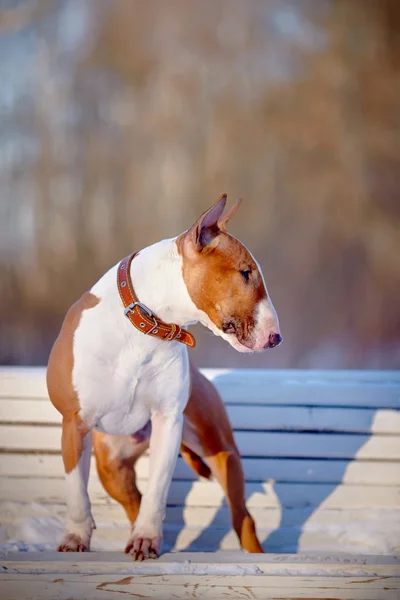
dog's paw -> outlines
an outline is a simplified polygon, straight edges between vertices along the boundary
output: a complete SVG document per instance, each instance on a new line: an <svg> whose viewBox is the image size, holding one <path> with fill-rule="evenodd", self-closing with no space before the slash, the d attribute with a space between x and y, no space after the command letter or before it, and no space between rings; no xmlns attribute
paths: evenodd
<svg viewBox="0 0 400 600"><path fill-rule="evenodd" d="M133 535L130 539L125 549L125 554L130 554L133 560L137 560L140 561L150 559L156 559L160 555L161 549L161 543L162 541L160 537L156 537L152 538L137 536Z"/></svg>
<svg viewBox="0 0 400 600"><path fill-rule="evenodd" d="M84 540L81 536L73 534L67 534L62 541L58 548L58 552L90 552L90 543L88 540Z"/></svg>

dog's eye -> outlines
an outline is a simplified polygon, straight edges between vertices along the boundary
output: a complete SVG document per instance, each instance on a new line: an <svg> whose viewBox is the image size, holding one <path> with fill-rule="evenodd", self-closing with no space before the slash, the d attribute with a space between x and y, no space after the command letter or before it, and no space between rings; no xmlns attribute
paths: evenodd
<svg viewBox="0 0 400 600"><path fill-rule="evenodd" d="M248 281L249 281L250 276L252 272L251 269L247 269L245 270L241 270L240 273L245 280Z"/></svg>

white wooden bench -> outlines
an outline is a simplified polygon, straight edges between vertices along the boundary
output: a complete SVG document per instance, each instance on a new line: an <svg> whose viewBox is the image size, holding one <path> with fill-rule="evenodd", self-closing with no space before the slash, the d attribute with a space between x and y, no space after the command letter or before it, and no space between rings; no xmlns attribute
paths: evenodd
<svg viewBox="0 0 400 600"><path fill-rule="evenodd" d="M311 555L249 555L229 552L212 554L166 554L155 562L133 563L129 558L119 554L106 552L75 555L43 552L0 555L0 599L5 600L103 600L107 598L126 600L128 596L135 598L153 598L157 600L185 599L236 600L256 600L273 599L310 600L323 598L333 600L398 600L400 587L399 569L400 559L395 557Z"/></svg>
<svg viewBox="0 0 400 600"><path fill-rule="evenodd" d="M348 371L266 371L205 369L204 373L216 384L227 406L243 461L246 478L248 506L256 521L258 533L266 552L319 554L312 559L319 566L312 570L324 572L323 553L353 553L347 564L357 564L357 557L378 555L393 575L399 564L390 556L400 552L400 372ZM4 368L0 369L0 546L4 550L54 550L62 530L62 519L65 513L63 472L60 451L60 417L47 398L44 368ZM215 482L198 481L183 461L179 459L169 496L165 530L165 549L176 551L237 551L238 547L222 492ZM128 535L128 525L122 509L107 496L99 482L93 464L89 485L94 517L97 524L92 546L97 551L122 550ZM267 569L269 577L279 577L279 557L253 559L240 553L233 554L216 554L226 572L238 565L274 564L251 572L259 575ZM390 598L394 588L367 596L363 582L361 595L356 595L356 584L352 588L354 595L342 595L336 590L319 597ZM138 464L139 488L146 485L148 459L145 455ZM182 564L185 555L167 554L164 559L171 574L171 564ZM118 568L114 568L114 584L129 565L118 553ZM10 554L5 559L9 569L24 557L26 566L30 555ZM76 559L66 559L51 553L55 574L61 560L76 565ZM83 560L95 561L107 575L101 554L93 553ZM133 567L137 576L146 576L158 561L150 566ZM310 589L301 595L302 584L291 579L298 597L310 597ZM295 575L294 559L289 557L282 569ZM182 571L188 584L202 571ZM196 564L201 554L191 554L191 565ZM340 573L340 558L330 556L334 563ZM46 555L42 554L32 560L42 562ZM373 576L385 576L376 568ZM88 592L78 597L95 598ZM203 581L206 589L212 580ZM207 555L211 566L216 562Z"/></svg>

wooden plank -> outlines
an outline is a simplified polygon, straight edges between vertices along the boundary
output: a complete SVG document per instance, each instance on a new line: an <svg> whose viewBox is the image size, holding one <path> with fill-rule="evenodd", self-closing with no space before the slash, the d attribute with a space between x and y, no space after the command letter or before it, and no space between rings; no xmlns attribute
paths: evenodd
<svg viewBox="0 0 400 600"><path fill-rule="evenodd" d="M323 382L354 382L358 384L385 383L394 383L400 384L400 370L380 370L332 369L258 369L241 368L237 369L223 368L202 368L201 371L209 380L219 379L226 376L235 377L239 374L244 374L251 377L256 373L265 374L271 382L284 381L291 385L298 384L310 383L314 385ZM32 367L32 369L42 369L42 367Z"/></svg>
<svg viewBox="0 0 400 600"><path fill-rule="evenodd" d="M221 394L226 404L256 404L269 405L328 406L387 408L400 408L399 383L379 382L362 385L356 382L347 381L343 382L331 380L290 381L285 379L274 381L269 380L267 371L262 371L254 374L239 371L237 372L212 379Z"/></svg>
<svg viewBox="0 0 400 600"><path fill-rule="evenodd" d="M242 456L317 458L351 459L366 460L400 460L400 437L396 436L343 434L284 433L242 432L235 432L235 440Z"/></svg>
<svg viewBox="0 0 400 600"><path fill-rule="evenodd" d="M372 409L283 406L250 406L228 405L227 410L232 426L236 430L270 430L293 431L322 431L360 433L379 433L400 434L400 411L385 409L378 410ZM2 398L0 402L0 422L20 424L24 423L53 424L61 424L61 416L48 399L8 399Z"/></svg>
<svg viewBox="0 0 400 600"><path fill-rule="evenodd" d="M1 589L8 599L59 598L104 598L104 592L112 593L113 597L127 593L160 599L174 597L279 598L308 598L331 598L394 599L397 595L387 595L388 591L398 593L399 560L391 556L326 555L288 554L249 555L239 552L217 552L212 554L202 553L165 554L156 561L136 563L120 553L59 554L52 552L35 553L2 554L0 567L6 571L1 580ZM207 581L213 594L204 596L202 586ZM90 582L96 587L93 591L83 582ZM78 590L69 586L75 584L81 586ZM382 589L387 596L381 594Z"/></svg>
<svg viewBox="0 0 400 600"><path fill-rule="evenodd" d="M164 553L157 561L133 562L131 558L119 552L94 552L78 554L60 553L52 551L17 553L0 550L0 566L8 572L37 574L44 573L129 574L167 574L180 573L200 575L226 573L237 574L237 568L241 569L241 574L259 574L280 575L284 573L288 575L315 575L317 571L323 576L365 576L369 577L390 576L399 576L400 557L396 555L366 555L342 553L260 554L249 554L239 551L218 551L211 555L205 552Z"/></svg>
<svg viewBox="0 0 400 600"><path fill-rule="evenodd" d="M61 445L61 428L57 426L45 426L0 425L0 446L1 450L46 451L60 451Z"/></svg>
<svg viewBox="0 0 400 600"><path fill-rule="evenodd" d="M325 588L334 591L339 591L348 586L353 590L364 590L393 591L400 590L400 577L386 576L371 578L367 576L351 577L338 577L320 576L312 578L293 575L284 579L283 575L261 575L257 574L251 575L219 575L218 579L213 575L164 574L151 576L151 585L158 585L188 588L193 587L195 593L197 585L217 587L227 587L228 583L236 587L256 589L261 588L281 588L297 590L308 589L320 590ZM109 575L81 574L64 574L64 583L89 583L97 584L97 588L106 591L119 586L125 586L126 591L135 591L136 586L144 586L149 583L149 575L131 575L121 578L120 574ZM31 574L14 574L0 574L0 582L23 581L30 582L33 578ZM54 582L54 578L48 574L37 574L33 580L50 584Z"/></svg>
<svg viewBox="0 0 400 600"><path fill-rule="evenodd" d="M350 586L354 589L370 589L381 590L384 582L387 588L393 590L400 590L400 577L390 576L375 577L372 579L367 576L351 577L353 576L341 577L318 576L313 578L291 575L290 581L285 583L284 587L289 587L295 589L328 587L332 590L342 590L345 578L345 584ZM63 574L64 583L95 583L105 591L115 585L125 585L127 591L134 591L136 585L146 585L149 581L149 575L127 575L121 584L121 574L109 574L106 579L105 574L69 573ZM235 586L256 588L268 586L277 588L282 587L282 575L225 575L221 574L218 578L217 588L225 584L226 578L232 578L232 582ZM174 574L152 575L153 584L157 585L157 581L162 585L188 587L200 582L201 585L211 585L216 583L215 575L210 575L206 573L202 575ZM32 574L20 573L0 573L0 584L11 581L24 581L28 582L33 580ZM54 583L54 576L47 573L36 573L33 581L44 582L48 584Z"/></svg>
<svg viewBox="0 0 400 600"><path fill-rule="evenodd" d="M255 482L270 480L277 482L295 482L349 484L388 485L400 485L400 463L384 461L363 461L290 459L242 458L246 481ZM0 476L19 477L55 477L59 478L64 476L64 469L61 454L18 454L6 453L0 455ZM192 481L197 480L199 476L179 457L173 479ZM149 468L149 458L147 454L137 461L136 472L139 480L148 480ZM94 457L92 457L91 473L96 474L96 467Z"/></svg>
<svg viewBox="0 0 400 600"><path fill-rule="evenodd" d="M263 430L335 432L362 433L373 433L400 434L400 411L384 409L379 410L355 408L300 407L296 406L273 406L251 405L247 406L229 405L227 411L234 430Z"/></svg>
<svg viewBox="0 0 400 600"><path fill-rule="evenodd" d="M30 367L8 366L0 366L0 393L1 397L9 398L16 397L22 398L26 397L31 398L48 398L46 382L46 367Z"/></svg>
<svg viewBox="0 0 400 600"><path fill-rule="evenodd" d="M243 404L280 404L318 406L332 406L386 408L400 408L400 371L333 371L237 369L202 369L203 373L215 383L226 403ZM6 398L46 398L45 367L0 367L0 395Z"/></svg>
<svg viewBox="0 0 400 600"><path fill-rule="evenodd" d="M18 424L22 423L55 424L61 425L62 417L60 413L56 410L48 398L42 399L0 398L0 422L14 423Z"/></svg>
<svg viewBox="0 0 400 600"><path fill-rule="evenodd" d="M301 598L351 598L368 600L374 598L397 598L398 588L399 559L391 556L323 555L248 555L237 552L219 552L210 554L166 554L156 561L136 563L119 553L60 554L45 552L38 554L2 554L0 566L8 572L1 578L1 591L8 599L17 598L104 598L104 591L116 596L130 594L157 598L184 597L203 597L218 598L222 593L225 597L274 598Z"/></svg>
<svg viewBox="0 0 400 600"><path fill-rule="evenodd" d="M240 452L242 456L255 457L328 458L370 460L400 460L400 437L388 435L331 434L259 432L239 432L234 435ZM15 451L59 451L61 442L61 429L56 426L42 426L0 425L0 450Z"/></svg>
<svg viewBox="0 0 400 600"><path fill-rule="evenodd" d="M213 575L205 574L201 575L181 574L174 573L158 575L152 574L150 584L168 586L180 586L186 588L199 584L205 586L226 587L228 577L234 586L254 588L277 588L282 587L283 575L265 575L255 574L247 575L239 574L231 575L219 574L218 579ZM284 583L284 588L300 590L306 588L339 590L343 589L345 579L345 584L356 590L362 589L369 590L382 590L383 586L390 590L400 590L400 577L392 576L384 576L371 578L367 576L349 576L345 577L331 576L319 576L313 578L295 575L290 575ZM149 584L149 575L134 574L123 577L119 574L98 574L70 573L62 575L65 583L90 583L97 584L97 588L106 591L117 586L125 586L126 591L135 591L136 586ZM0 583L15 581L22 581L29 582L33 580L32 574L12 573L0 573ZM34 581L50 584L54 582L54 576L50 574L35 574Z"/></svg>
<svg viewBox="0 0 400 600"><path fill-rule="evenodd" d="M243 579L243 576L220 576L216 578L207 578L207 576L189 576L185 578L185 584L172 582L165 582L166 576L152 576L140 584L133 581L133 576L121 577L116 584L105 580L101 583L89 580L69 581L69 576L59 577L53 580L39 581L32 577L26 580L11 580L7 574L1 582L3 597L9 600L44 600L45 598L58 599L84 598L88 600L104 598L104 592L111 594L113 598L126 598L126 594L138 598L154 598L158 600L171 600L171 598L189 598L218 600L218 598L239 598L252 600L281 599L291 598L295 600L302 598L309 599L326 598L332 600L398 600L398 592L397 582L385 581L380 583L378 588L368 587L370 583L359 580L357 585L346 586L346 579L333 585L325 584L324 577L313 580L308 578L308 586L299 586L298 578L282 576L271 583L269 576L259 576L255 580L259 585L254 585L253 580Z"/></svg>
<svg viewBox="0 0 400 600"><path fill-rule="evenodd" d="M248 483L246 487L248 507L277 508L281 506L290 507L320 507L326 509L382 508L393 509L400 509L400 486L353 486L322 484L256 483ZM0 477L0 500L18 502L38 502L62 505L65 501L65 484L63 479L38 478L34 479ZM224 502L224 496L222 489L216 482L199 482L173 481L169 492L168 505L205 506L219 506ZM89 480L89 493L93 504L106 504L111 502L98 479L93 477ZM147 482L139 482L139 486L143 492Z"/></svg>

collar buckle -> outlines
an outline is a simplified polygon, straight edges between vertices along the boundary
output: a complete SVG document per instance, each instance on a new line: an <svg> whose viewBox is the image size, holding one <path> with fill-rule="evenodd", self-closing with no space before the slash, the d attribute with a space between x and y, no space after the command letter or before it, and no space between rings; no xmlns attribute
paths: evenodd
<svg viewBox="0 0 400 600"><path fill-rule="evenodd" d="M145 313L151 318L155 320L152 311L145 306L145 305L138 301L135 301L130 304L125 308L124 313L129 319L129 313L133 313L136 306L137 306Z"/></svg>
<svg viewBox="0 0 400 600"><path fill-rule="evenodd" d="M138 306L142 313L146 313L149 318L152 319L153 323L152 327L147 331L143 331L147 336L154 332L157 333L158 323L152 311L139 301L135 301L126 307L124 311L125 316L129 318L129 313L134 313L135 306ZM144 326L144 322L140 324Z"/></svg>

